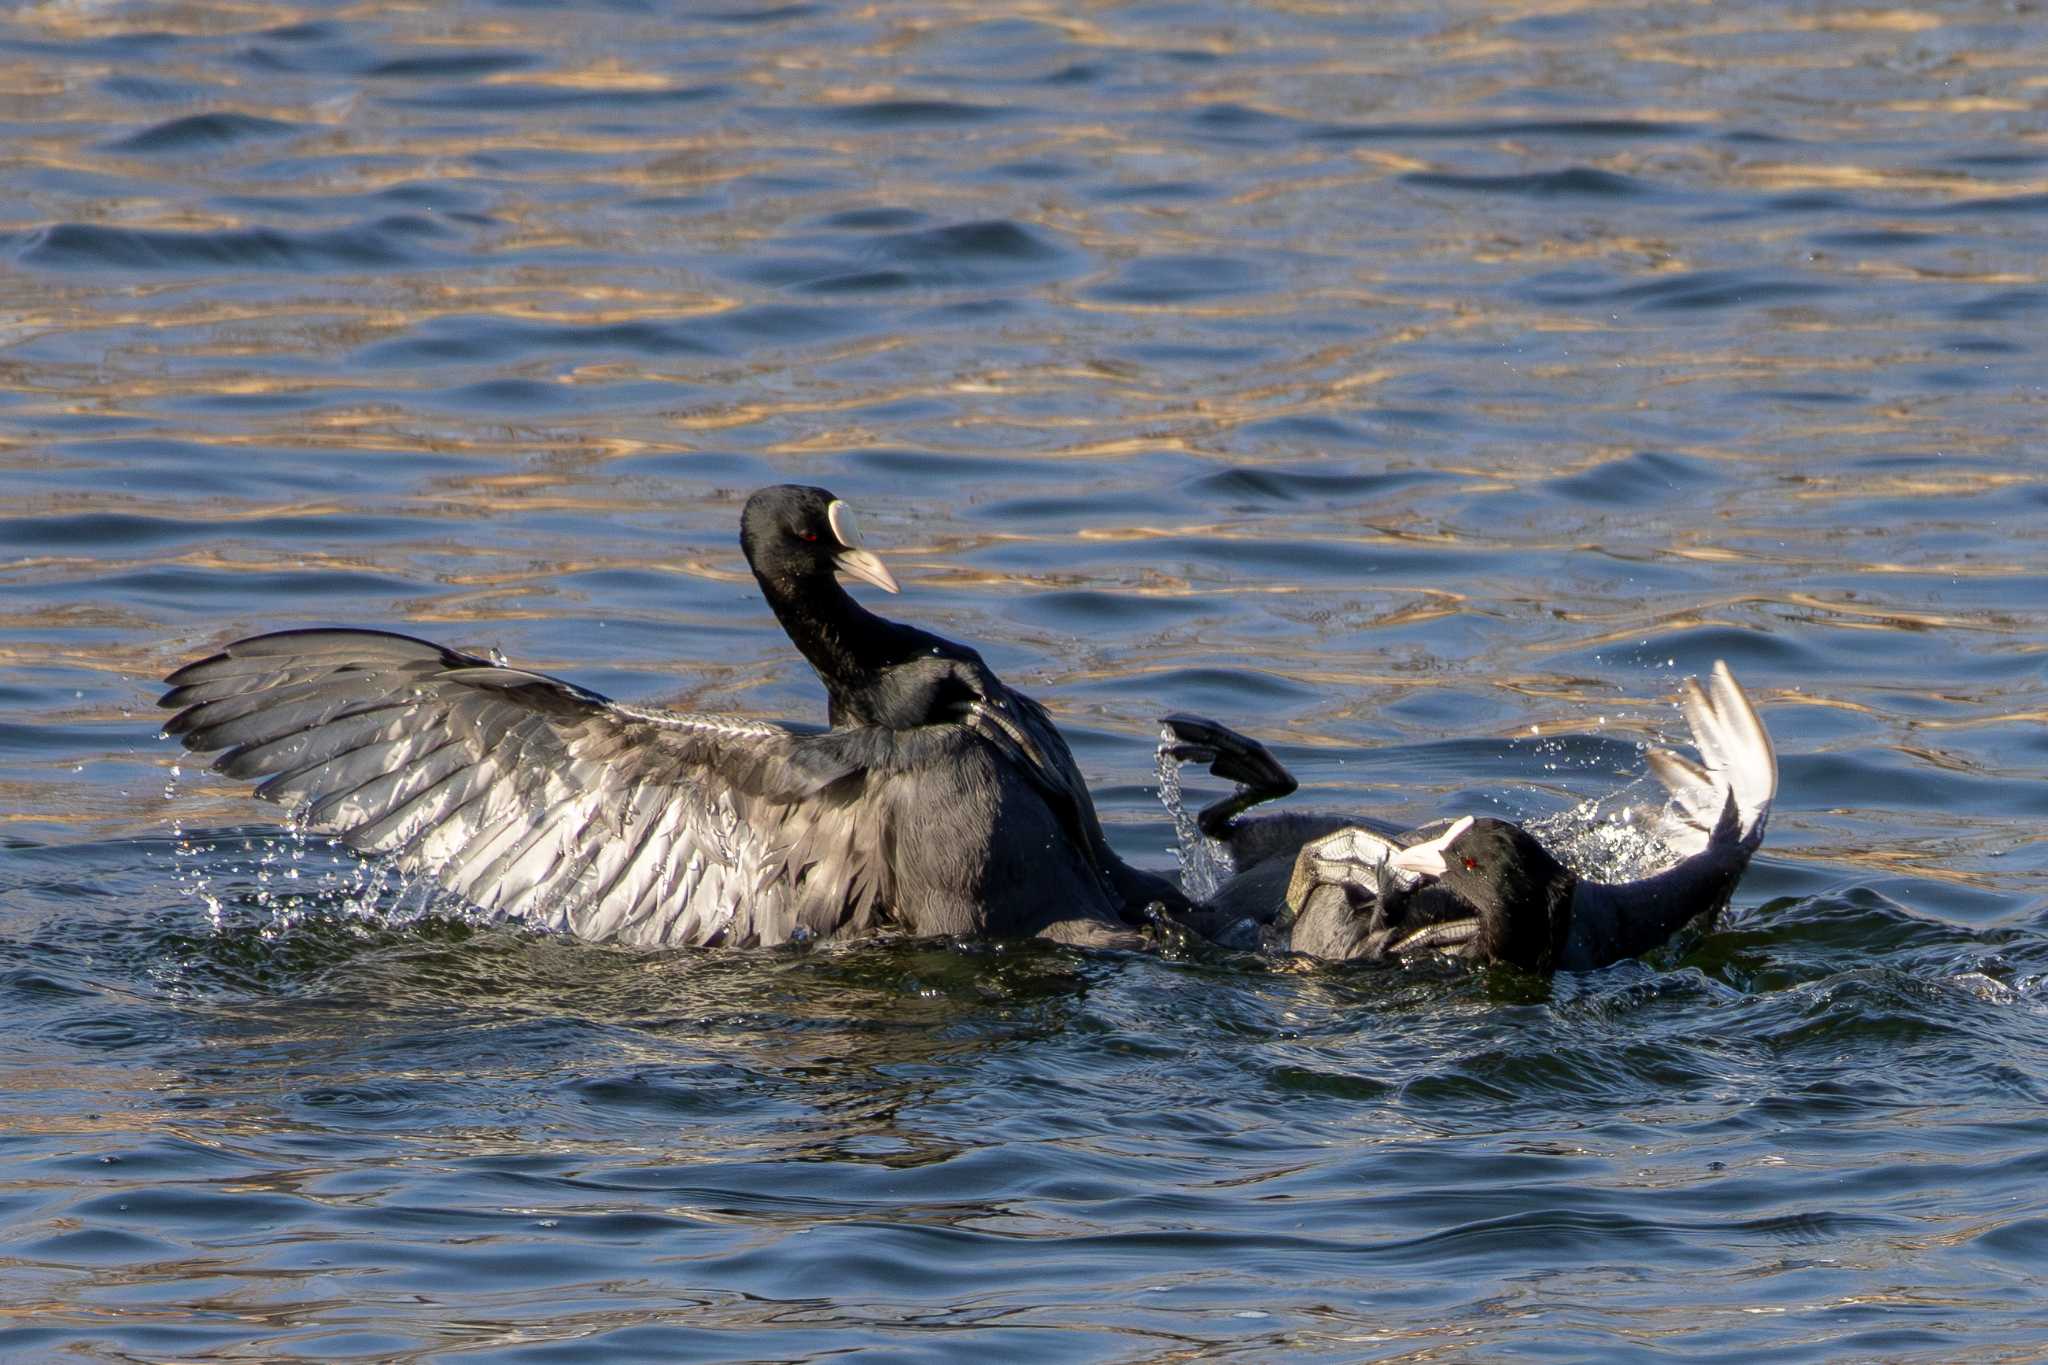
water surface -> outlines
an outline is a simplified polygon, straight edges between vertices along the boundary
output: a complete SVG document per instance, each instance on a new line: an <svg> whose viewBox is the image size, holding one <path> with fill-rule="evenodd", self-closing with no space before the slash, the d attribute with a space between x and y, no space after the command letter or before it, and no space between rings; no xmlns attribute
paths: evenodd
<svg viewBox="0 0 2048 1365"><path fill-rule="evenodd" d="M0 21L0 1083L0 1359L807 1359L867 1346L903 1358L2038 1358L2048 1249L2048 840L2042 238L2048 222L2048 41L2011 6L966 4L261 6L50 1ZM1783 758L1771 838L1725 923L1640 962L1544 984L1508 973L1315 969L1217 954L1089 955L1020 943L648 956L449 920L370 871L277 836L271 815L154 739L153 678L238 634L316 622L390 627L505 655L628 699L813 718L823 699L760 604L733 540L745 492L778 479L824 484L858 505L907 590L888 610L963 640L1056 711L1127 856L1170 866L1173 828L1154 791L1154 717L1198 709L1270 739L1314 800L1404 819L1493 810L1586 830L1578 807L1638 781L1642 743L1678 739L1675 681L1725 657L1760 701Z"/></svg>

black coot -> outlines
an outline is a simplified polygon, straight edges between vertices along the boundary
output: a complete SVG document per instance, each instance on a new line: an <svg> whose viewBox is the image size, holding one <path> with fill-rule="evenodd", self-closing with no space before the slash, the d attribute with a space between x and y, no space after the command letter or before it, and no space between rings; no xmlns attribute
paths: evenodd
<svg viewBox="0 0 2048 1365"><path fill-rule="evenodd" d="M1078 767L1052 719L1038 703L1003 683L972 648L869 612L846 592L836 577L843 572L896 592L895 580L873 555L860 548L847 505L822 488L786 485L759 490L750 498L742 515L742 545L771 610L828 690L828 718L835 728L866 726L903 730L938 724L962 725L979 734L1036 784L1074 842L1107 881L1110 896L1128 922L1141 922L1145 907L1158 902L1178 911L1188 904L1172 881L1126 865L1109 846Z"/></svg>
<svg viewBox="0 0 2048 1365"><path fill-rule="evenodd" d="M295 630L241 640L172 674L161 704L178 710L164 729L230 776L265 779L256 794L290 807L295 823L429 878L479 908L537 926L640 945L759 944L875 933L1034 935L1081 943L1127 943L1147 901L1184 904L1168 882L1128 867L1111 853L1068 749L1042 708L998 681L971 650L866 613L836 583L840 572L895 590L887 568L858 544L846 506L820 489L776 487L753 495L743 517L742 545L780 620L827 685L833 728L621 705L569 682L400 635L360 630Z"/></svg>
<svg viewBox="0 0 2048 1365"><path fill-rule="evenodd" d="M1672 794L1660 835L1677 856L1668 868L1636 881L1608 884L1578 878L1528 830L1498 819L1467 817L1408 831L1344 816L1284 813L1246 818L1248 806L1294 790L1294 779L1257 743L1209 721L1169 716L1170 753L1241 783L1238 791L1201 812L1203 832L1224 842L1241 871L1197 912L1198 928L1225 943L1289 950L1331 959L1375 959L1429 951L1517 965L1537 972L1594 969L1660 945L1692 918L1723 908L1762 840L1778 778L1774 750L1762 721L1724 663L1716 663L1706 687L1686 679L1681 702L1702 760L1698 765L1664 750L1651 750L1647 765Z"/></svg>

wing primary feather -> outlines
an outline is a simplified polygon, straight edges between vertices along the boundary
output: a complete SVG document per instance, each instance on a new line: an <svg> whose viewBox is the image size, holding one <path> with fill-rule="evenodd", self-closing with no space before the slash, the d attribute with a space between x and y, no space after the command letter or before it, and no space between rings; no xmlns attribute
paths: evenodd
<svg viewBox="0 0 2048 1365"><path fill-rule="evenodd" d="M419 780L436 780L447 773L446 762L451 750L460 750L461 740L445 737L433 747L416 753L404 752L419 742L417 736L378 742L317 762L278 773L254 789L257 797L293 807L304 807L304 817L324 825L330 821L329 812L343 800L363 792L381 782L395 783L385 801L404 800L395 784L409 774L420 774ZM366 770L370 775L352 785L344 785ZM402 763L393 764L394 757L402 757Z"/></svg>

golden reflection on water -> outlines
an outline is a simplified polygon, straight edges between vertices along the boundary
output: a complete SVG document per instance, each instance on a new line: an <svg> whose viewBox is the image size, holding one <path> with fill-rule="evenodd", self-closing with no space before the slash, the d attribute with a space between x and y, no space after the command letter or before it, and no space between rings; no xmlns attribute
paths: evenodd
<svg viewBox="0 0 2048 1365"><path fill-rule="evenodd" d="M1909 911L1857 923L1935 941L1942 916L2031 926L2038 918L2048 476L2038 467L2044 49L2002 5L1277 4L1208 13L1011 0L818 8L756 25L556 7L45 2L0 16L3 35L51 46L0 66L9 197L0 260L0 825L30 887L7 889L101 963L130 953L169 1042L66 1066L60 1029L7 1078L10 1127L69 1162L154 1141L217 1145L219 1160L51 1176L82 1203L133 1184L297 1200L282 1228L144 1214L177 1246L52 1267L0 1319L138 1357L172 1348L114 1334L212 1320L316 1356L329 1327L401 1359L490 1343L587 1342L636 1325L844 1330L842 1285L696 1292L793 1231L960 1230L933 1259L1142 1232L1244 1234L1271 1264L1369 1265L1270 1335L1230 1338L1252 1354L1488 1351L1503 1321L1606 1295L1623 1333L1672 1336L1704 1310L1628 1301L1605 1266L1551 1267L1422 1330L1365 1297L1408 1286L1348 1222L1359 1153L1408 1141L1499 1157L1503 1079L1540 1073L1495 1027L1524 1001L1473 992L1363 1015L1355 977L1232 970L1227 1014L1133 984L1186 965L881 949L733 963L320 918L255 967L284 983L245 990L251 933L193 934L197 914L138 920L181 895L165 833L263 827L273 812L154 739L156 678L239 633L323 621L412 629L637 698L816 719L819 695L760 604L733 537L747 489L778 478L827 484L861 504L907 592L881 609L972 642L1061 717L1140 861L1164 861L1148 756L1159 711L1203 709L1287 749L1316 800L1426 818L1448 801L1570 804L1638 777L1633 744L1677 738L1676 676L1726 651L1780 738L1784 790L1739 908L1856 885ZM1967 1148L1992 1184L2016 1172L1943 1106L1849 1107L1831 1032L1883 964L1680 1007L1703 1021L1636 1077L1598 1056L1539 1145L1608 1197L1702 1188L1697 1154L1724 1143L1734 1173L1840 1168L1788 1144L1907 1133L1867 1152L1917 1171ZM970 1285L915 1328L1083 1326L1130 1353L1214 1355L1223 1336L1177 1301L1147 1317L1137 1270L1082 1295ZM569 1307L517 1282L434 1286L435 1261L554 1241L533 1215L627 1209L689 1226L551 1275ZM957 1170L914 1191L890 1179L1016 1141L1068 1164L1083 1186ZM1576 1046L1662 1028L1621 994L1546 998ZM1218 1080L1231 1123L1282 1099L1289 1115L1218 1160L1188 1077ZM1892 1264L1900 1204L1868 1202L1876 1232L1821 1228L1849 1264ZM282 122L169 148L135 137L205 113ZM1985 1299L1863 1288L1823 1304L1983 1307ZM1089 1159L1167 1171L1091 1205ZM111 994L39 1007L98 1029L136 1003ZM1245 1272L1231 1256L1156 1273L1185 1288ZM1956 935L1928 953L1995 963L2007 940ZM1887 1033L1869 1044L1917 1080L1918 1041ZM500 1168L539 1175L533 1202L491 1183ZM446 1019L487 1040L428 1056ZM418 64L483 53L483 70L422 76ZM1793 914L1786 961L1830 931ZM893 1288L861 1312L913 1317ZM1767 1245L1737 1281L1783 1270ZM1737 1222L1737 1254L1778 1235ZM929 232L995 225L965 248ZM29 1235L84 1229L68 1208Z"/></svg>
<svg viewBox="0 0 2048 1365"><path fill-rule="evenodd" d="M29 188L6 220L28 234L61 220L183 232L342 227L362 216L348 201L426 182L479 195L479 226L442 270L0 274L0 384L11 403L0 468L0 515L34 520L91 512L202 522L232 544L6 554L6 583L78 583L75 607L10 612L0 665L149 678L202 639L92 590L96 565L241 577L398 572L433 587L362 609L436 627L583 620L593 601L562 578L633 570L678 579L677 626L702 616L688 586L747 587L728 529L737 480L617 474L633 461L736 451L779 477L832 480L862 451L1032 459L1131 513L1009 527L971 520L976 505L1037 495L1041 477L972 472L935 498L905 482L883 495L912 584L949 595L956 623L1043 647L1031 675L1055 684L1169 672L1211 654L1263 668L1323 696L1267 722L1294 743L1341 750L1376 697L1439 688L1612 706L1614 688L1569 681L1589 652L1686 631L1855 632L2039 650L2034 611L1928 599L1936 580L1987 587L2041 573L2039 531L2009 524L1964 554L1850 533L1890 499L1969 529L1987 502L2029 506L2048 477L2015 458L2039 426L2040 392L1900 391L1902 370L1962 363L1941 348L1955 333L1999 326L1915 309L1912 291L2037 290L2045 278L2024 215L1991 214L1929 255L1807 244L1811 221L1757 212L1729 227L1613 197L1532 201L1408 186L1417 173L1511 177L1587 167L1713 204L1812 191L1871 197L1870 228L1953 234L1937 210L2048 194L2037 172L1975 173L1942 160L1947 146L2041 135L2013 124L2048 78L2040 51L1942 44L1939 63L1903 71L1881 98L1810 93L1981 15L1973 6L1803 11L1704 7L1619 23L1628 6L1548 4L1378 8L1413 40L1358 42L1234 22L1175 34L1176 49L1217 59L1143 95L1077 87L1056 114L1042 88L907 77L991 19L1031 20L1075 47L1151 61L1162 35L1141 17L1041 4L925 4L894 14L839 15L859 36L817 47L794 25L725 43L717 73L673 70L630 47L668 22L634 17L613 33L573 31L552 14L355 5L346 23L383 28L406 57L505 49L536 60L475 77L478 91L633 97L726 88L651 121L518 110L473 117L380 101L390 86L295 84L222 61L222 46L333 16L266 5L42 3L10 15L15 32L68 43L146 31L200 38L153 73L201 90L148 109L103 94L111 63L0 63L0 106L31 126L13 150ZM363 353L434 328L716 326L791 297L745 267L818 250L830 212L881 205L919 210L935 223L999 219L1040 235L1067 257L1043 278L928 285L934 300L1000 293L1034 306L976 327L783 340L709 355L522 352L465 370L364 363ZM365 498L120 487L124 442L183 441L269 467L367 456ZM1622 291L1745 269L1760 255L1836 290L1717 318L1547 297L1526 282L1586 271ZM1140 512L1155 481L1207 469L1429 470L1442 481L1382 494ZM1006 617L1003 604L1066 589L1190 604L1192 625L1148 627L1135 650L1098 638L1072 657L1056 628ZM1561 479L1599 480L1646 448L1694 461L1722 482L1656 511L1545 499ZM199 161L117 145L153 118L240 112L293 125ZM1596 117L1666 126L1668 136L1557 144L1506 125L1560 116L1530 91L1585 78ZM1254 118L1374 129L1372 137L1245 149L1189 137L1179 121L1225 105ZM1048 183L976 180L992 164L1066 158L1130 185L1182 181L1205 197L1122 203ZM1184 255L1250 263L1240 290L1148 299L1115 287L1133 261ZM547 515L596 527L653 513L675 525L671 544L612 552L557 531L501 548L487 529ZM949 97L1018 116L908 132L789 118ZM1331 582L1318 553L1443 555L1441 581ZM528 414L441 402L452 383L526 377L573 400ZM360 550L322 543L321 523L371 507L420 534ZM1526 626L1423 668L1405 656L1420 627L1455 636L1479 619ZM1249 344L1254 359L1194 371L1139 355L1138 343ZM136 423L88 460L35 427L82 416ZM1775 690L1778 705L1866 707L1848 671ZM1051 701L1140 729L1170 698ZM1632 587L1628 563L1691 565L1712 586ZM677 684L718 693L721 670L677 640ZM1359 447L1273 430L1319 420L1374 433ZM1303 24L1357 17L1352 7L1291 3L1271 12ZM1297 544L1302 571L1213 551ZM1949 464L1886 471L1870 457L1933 450ZM1568 566L1580 583L1531 584L1518 562ZM803 190L802 176L853 168L859 188ZM325 400L309 412L220 405L277 396ZM638 196L705 196L675 211L624 212ZM1744 401L1773 391L1841 397L1840 403ZM1743 144L1720 134L1762 126L1788 140ZM408 475L415 453L471 467ZM298 174L255 176L283 155L307 159ZM264 196L304 200L304 216L279 218ZM1459 123L1499 126L1455 138L1423 134ZM1968 730L1984 716L1913 718ZM745 652L775 658L765 627Z"/></svg>

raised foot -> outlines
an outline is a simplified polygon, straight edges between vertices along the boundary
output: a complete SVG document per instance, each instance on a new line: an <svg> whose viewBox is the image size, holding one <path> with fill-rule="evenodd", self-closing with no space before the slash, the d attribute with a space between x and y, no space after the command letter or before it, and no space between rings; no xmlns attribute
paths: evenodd
<svg viewBox="0 0 2048 1365"><path fill-rule="evenodd" d="M1382 879L1390 875L1385 865L1398 849L1398 845L1366 830L1351 826L1305 844L1298 855L1285 897L1289 910L1298 915L1306 909L1315 892L1327 887L1339 888L1353 905L1377 900L1385 889Z"/></svg>
<svg viewBox="0 0 2048 1365"><path fill-rule="evenodd" d="M1162 751L1177 761L1206 764L1211 774L1239 784L1238 791L1201 809L1196 822L1205 837L1224 840L1235 817L1256 804L1286 796L1297 789L1297 781L1261 743L1215 722L1177 712L1161 720L1171 738L1162 744Z"/></svg>

